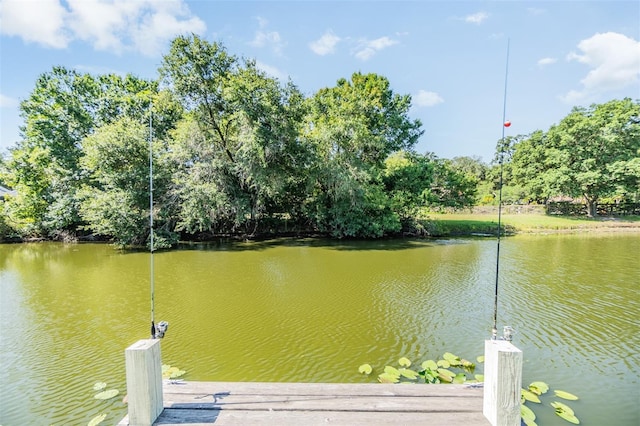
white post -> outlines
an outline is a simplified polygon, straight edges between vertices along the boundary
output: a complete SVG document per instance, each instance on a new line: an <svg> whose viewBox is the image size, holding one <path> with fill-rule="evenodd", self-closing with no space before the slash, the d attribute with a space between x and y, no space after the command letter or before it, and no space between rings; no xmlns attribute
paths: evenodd
<svg viewBox="0 0 640 426"><path fill-rule="evenodd" d="M138 341L125 350L126 375L128 399L128 417L130 426L151 426L163 410L162 375L160 343L160 339L147 339Z"/></svg>
<svg viewBox="0 0 640 426"><path fill-rule="evenodd" d="M522 351L506 340L485 340L485 361L484 382L483 413L492 426L520 426L521 422L520 406L522 382Z"/></svg>

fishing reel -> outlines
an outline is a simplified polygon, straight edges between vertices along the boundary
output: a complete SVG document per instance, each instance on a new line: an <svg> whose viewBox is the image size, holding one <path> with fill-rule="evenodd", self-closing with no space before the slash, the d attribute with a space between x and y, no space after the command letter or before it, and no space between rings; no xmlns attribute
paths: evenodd
<svg viewBox="0 0 640 426"><path fill-rule="evenodd" d="M152 334L152 338L157 339L162 339L164 336L168 328L169 324L167 321L160 321L157 325L152 322L151 333Z"/></svg>
<svg viewBox="0 0 640 426"><path fill-rule="evenodd" d="M502 340L506 341L511 342L515 333L515 331L513 327L509 326L504 326L503 329L503 336L499 338L497 336L497 329L495 328L492 329L492 340Z"/></svg>

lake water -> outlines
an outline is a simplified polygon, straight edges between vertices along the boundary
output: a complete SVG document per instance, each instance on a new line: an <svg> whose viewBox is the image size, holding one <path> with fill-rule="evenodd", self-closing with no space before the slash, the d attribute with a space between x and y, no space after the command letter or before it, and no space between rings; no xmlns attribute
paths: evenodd
<svg viewBox="0 0 640 426"><path fill-rule="evenodd" d="M358 374L360 364L369 363L379 370L404 355L417 363L449 351L473 361L481 354L492 327L496 243L489 238L427 241L336 242L323 240L291 240L187 246L180 250L155 254L155 319L171 323L162 345L163 362L187 370L186 380L331 382L368 382L376 379ZM108 245L42 243L36 244L0 245L0 364L3 370L0 392L0 425L86 425L96 414L107 413L105 424L114 424L127 413L121 397L126 393L123 349L149 334L150 318L149 253L123 253ZM498 326L511 325L516 331L513 343L524 351L523 385L539 380L579 396L581 400L568 402L584 425L640 425L640 233L611 234L522 236L503 238L501 248ZM565 424L548 404L556 399L546 394L541 405L529 404L538 416L538 425ZM93 384L101 381L120 391L119 397L105 401L94 400Z"/></svg>

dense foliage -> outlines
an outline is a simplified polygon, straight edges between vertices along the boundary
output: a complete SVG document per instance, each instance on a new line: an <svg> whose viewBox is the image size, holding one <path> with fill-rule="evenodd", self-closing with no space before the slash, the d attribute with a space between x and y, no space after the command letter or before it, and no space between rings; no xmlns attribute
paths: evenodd
<svg viewBox="0 0 640 426"><path fill-rule="evenodd" d="M627 99L576 109L546 132L506 138L498 143L496 161L488 166L478 158L460 157L449 160L415 152L415 145L423 132L420 121L410 118L411 97L394 93L383 75L356 73L306 98L291 81L283 83L258 70L255 61L235 57L220 44L192 36L175 38L161 65L157 82L130 76L83 74L57 66L39 77L29 98L22 102L22 139L0 163L0 184L16 191L0 202L0 239L14 236L53 238L97 237L110 239L119 245L138 246L149 242L150 151L153 157L154 240L159 248L172 245L181 238L198 239L222 234L249 235L289 232L372 238L423 229L416 221L422 210L458 209L495 202L499 179L498 159L503 159L504 197L506 202L542 202L557 196L582 197L593 207L599 199L637 200L640 195L640 115L638 102Z"/></svg>
<svg viewBox="0 0 640 426"><path fill-rule="evenodd" d="M314 232L339 237L377 237L411 229L421 206L469 206L476 191L466 175L431 155L418 155L413 149L422 132L420 121L409 118L410 96L394 94L387 79L379 75L357 73L307 98L290 82L282 83L259 70L254 61L233 56L220 43L212 43L195 36L176 38L162 61L157 82L130 76L84 74L58 67L40 76L30 97L22 103L22 139L1 164L0 181L17 192L3 201L2 234L54 238L98 237L111 239L119 245L138 246L149 242L150 151L153 157L154 239L157 246L168 246L183 238L205 238L221 234L255 235L266 232Z"/></svg>

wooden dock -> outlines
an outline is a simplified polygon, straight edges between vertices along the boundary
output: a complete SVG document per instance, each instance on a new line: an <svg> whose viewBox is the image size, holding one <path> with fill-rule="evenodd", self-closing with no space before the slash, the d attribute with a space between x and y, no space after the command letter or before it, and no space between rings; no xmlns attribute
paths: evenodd
<svg viewBox="0 0 640 426"><path fill-rule="evenodd" d="M153 424L158 425L322 425L330 424L339 425L464 425L490 425L483 414L483 389L469 385L379 384L276 383L220 382L193 382L165 381L162 386L163 394L163 411ZM118 425L129 426L127 416Z"/></svg>

